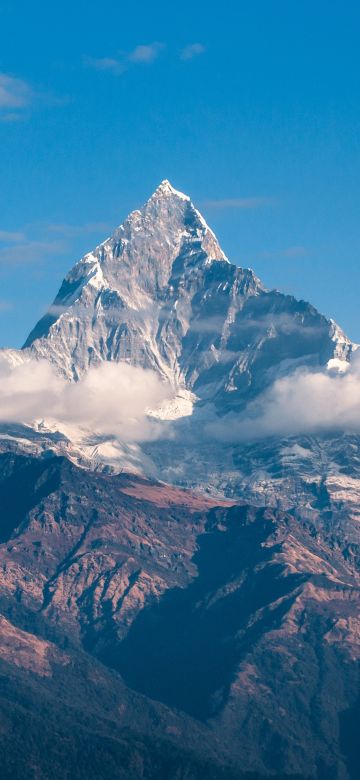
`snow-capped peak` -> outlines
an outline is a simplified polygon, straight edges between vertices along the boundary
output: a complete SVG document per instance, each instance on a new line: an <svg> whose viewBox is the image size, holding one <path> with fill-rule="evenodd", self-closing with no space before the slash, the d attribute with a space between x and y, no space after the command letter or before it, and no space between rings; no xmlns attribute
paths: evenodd
<svg viewBox="0 0 360 780"><path fill-rule="evenodd" d="M68 379L78 379L92 365L105 361L123 361L154 370L171 384L176 393L195 392L202 400L211 400L225 409L241 408L249 397L261 391L274 379L298 365L323 364L334 358L346 360L352 347L340 330L313 308L275 291L267 291L251 270L238 268L227 260L215 236L188 196L179 192L165 178L142 207L132 212L112 236L82 258L67 275L53 304L25 342L32 355L50 360Z"/></svg>
<svg viewBox="0 0 360 780"><path fill-rule="evenodd" d="M168 179L164 179L158 186L151 197L151 198L155 198L161 196L175 196L185 201L190 201L190 197L184 193L178 190L173 187Z"/></svg>

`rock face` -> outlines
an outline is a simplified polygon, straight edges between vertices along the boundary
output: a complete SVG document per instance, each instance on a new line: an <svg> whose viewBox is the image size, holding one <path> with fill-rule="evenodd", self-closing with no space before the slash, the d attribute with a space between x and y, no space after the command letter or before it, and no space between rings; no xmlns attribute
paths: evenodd
<svg viewBox="0 0 360 780"><path fill-rule="evenodd" d="M111 712L117 739L134 741L125 728L137 729L137 749L128 745L127 752L144 750L144 740L156 754L154 739L163 738L162 754L175 751L173 777L201 777L196 767L213 755L215 777L249 777L355 778L351 755L355 755L356 738L344 741L344 719L357 704L358 660L360 655L359 580L355 567L337 550L325 544L309 522L295 518L292 512L255 508L244 503L215 505L212 500L132 476L96 474L78 468L65 458L51 457L40 460L5 454L1 456L2 543L0 547L1 586L0 661L25 686L40 680L75 687L78 708L87 712L87 697L97 696L100 683L104 688L98 714L89 711L98 732L105 710ZM147 773L135 766L128 777L156 777L158 758L152 759ZM182 765L189 750L193 751L189 776ZM111 776L125 777L123 760ZM108 760L106 741L101 746ZM26 488L19 497L18 484ZM17 682L10 698L17 696Z"/></svg>
<svg viewBox="0 0 360 780"><path fill-rule="evenodd" d="M151 412L162 419L162 437L137 447L122 442L122 460L109 468L100 442L79 442L45 423L2 425L0 433L0 710L4 715L0 736L3 777L48 780L49 776L99 779L250 780L356 780L360 775L358 752L360 624L359 613L359 557L360 437L351 433L267 438L256 442L218 441L207 434L208 425L235 419L276 380L300 368L325 371L329 361L345 366L355 348L338 327L306 302L264 288L252 271L232 266L191 200L164 181L143 208L132 213L114 235L82 259L68 274L47 315L35 326L22 351L4 350L2 357L11 367L31 358L47 360L69 382L78 382L89 368L110 360L154 370L173 389L173 404Z"/></svg>

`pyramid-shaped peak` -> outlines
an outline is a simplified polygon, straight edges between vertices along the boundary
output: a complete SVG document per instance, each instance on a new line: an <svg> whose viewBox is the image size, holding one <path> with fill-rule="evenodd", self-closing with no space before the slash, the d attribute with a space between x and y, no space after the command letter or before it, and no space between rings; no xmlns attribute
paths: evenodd
<svg viewBox="0 0 360 780"><path fill-rule="evenodd" d="M165 197L174 196L183 200L190 201L190 197L178 190L174 188L168 179L164 179L158 186L152 196L152 198Z"/></svg>

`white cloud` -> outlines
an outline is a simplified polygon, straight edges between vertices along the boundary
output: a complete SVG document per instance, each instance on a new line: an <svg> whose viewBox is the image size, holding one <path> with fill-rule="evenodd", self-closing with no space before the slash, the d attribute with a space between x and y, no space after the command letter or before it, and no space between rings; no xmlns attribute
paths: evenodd
<svg viewBox="0 0 360 780"><path fill-rule="evenodd" d="M319 433L330 431L360 432L360 351L354 353L351 364L338 363L333 370L313 371L298 370L291 375L278 379L261 397L250 403L240 415L228 415L224 418L208 425L208 432L221 440L234 443L242 441L259 439L271 436L282 436ZM344 371L339 371L339 365L348 369Z"/></svg>
<svg viewBox="0 0 360 780"><path fill-rule="evenodd" d="M59 97L47 92L35 91L31 85L25 80L4 72L0 72L0 122L11 123L19 121L25 118L29 115L29 109L33 107L36 103L51 106L61 106L66 105L69 101L69 97Z"/></svg>
<svg viewBox="0 0 360 780"><path fill-rule="evenodd" d="M0 121L5 122L12 122L17 121L22 118L24 112L30 105L33 99L33 93L31 87L25 80L17 78L4 72L0 72Z"/></svg>
<svg viewBox="0 0 360 780"><path fill-rule="evenodd" d="M183 48L180 54L181 59L188 61L199 55L203 54L206 50L205 46L200 43L193 43L189 44Z"/></svg>
<svg viewBox="0 0 360 780"><path fill-rule="evenodd" d="M32 98L32 91L28 83L23 80L2 72L0 75L0 108L4 109L21 109L28 106Z"/></svg>
<svg viewBox="0 0 360 780"><path fill-rule="evenodd" d="M164 44L158 42L154 42L154 43L146 45L139 45L135 47L133 51L128 54L128 61L136 63L152 63L159 55L161 51L164 47Z"/></svg>
<svg viewBox="0 0 360 780"><path fill-rule="evenodd" d="M151 64L156 60L164 48L164 44L159 42L152 42L154 43L137 45L131 52L122 52L118 55L113 57L100 57L100 58L85 56L83 59L84 64L88 67L99 71L112 73L114 75L121 75L128 69L130 65L137 64Z"/></svg>
<svg viewBox="0 0 360 780"><path fill-rule="evenodd" d="M50 364L44 361L31 360L16 366L10 366L5 357L0 355L0 421L5 422L31 423L40 419L49 420L101 435L111 434L123 441L142 441L150 439L157 435L160 424L147 416L147 409L155 407L170 396L169 387L160 380L155 373L123 363L104 363L97 367L91 368L78 383L70 383L58 376Z"/></svg>
<svg viewBox="0 0 360 780"><path fill-rule="evenodd" d="M85 65L88 67L98 71L109 72L115 75L119 75L123 73L126 68L123 62L116 58L112 57L95 58L93 57L85 56L83 59Z"/></svg>

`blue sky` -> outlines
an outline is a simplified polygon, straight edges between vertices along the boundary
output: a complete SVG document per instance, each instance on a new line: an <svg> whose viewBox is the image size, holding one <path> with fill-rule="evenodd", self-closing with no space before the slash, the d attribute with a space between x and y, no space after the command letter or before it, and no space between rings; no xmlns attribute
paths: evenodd
<svg viewBox="0 0 360 780"><path fill-rule="evenodd" d="M191 196L217 234L231 261L253 268L269 287L275 286L313 303L322 311L338 320L352 338L360 340L360 226L359 222L360 114L360 68L359 63L360 9L358 2L267 0L208 2L117 2L113 0L49 3L44 0L0 0L0 345L19 346L55 294L63 275L84 252L90 249L146 199L164 177Z"/></svg>

